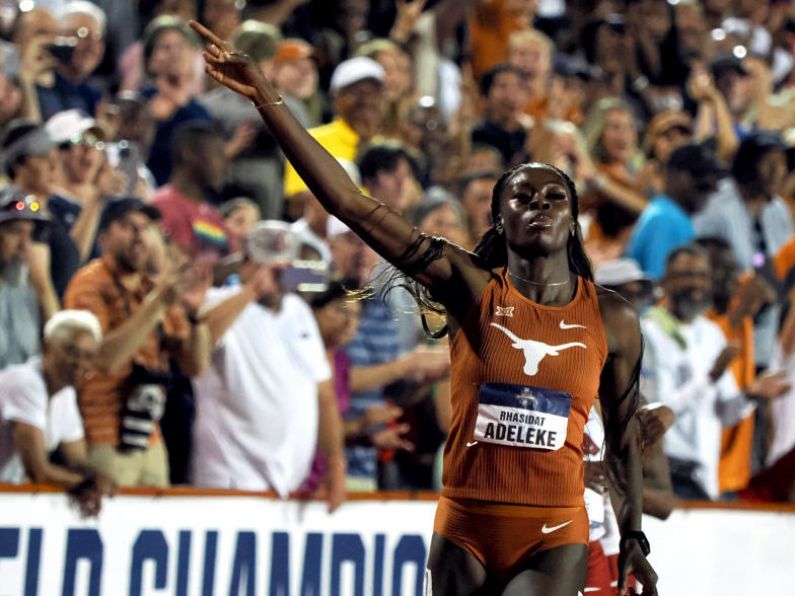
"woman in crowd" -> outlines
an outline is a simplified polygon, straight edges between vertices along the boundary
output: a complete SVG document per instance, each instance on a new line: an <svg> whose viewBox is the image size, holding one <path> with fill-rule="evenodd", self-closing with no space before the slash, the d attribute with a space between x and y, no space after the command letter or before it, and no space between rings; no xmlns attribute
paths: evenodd
<svg viewBox="0 0 795 596"><path fill-rule="evenodd" d="M594 220L589 233L588 251L597 260L616 258L621 255L633 224L648 202L637 182L642 165L642 156L638 148L638 132L636 123L629 105L617 98L606 98L598 102L592 109L583 127L591 156L599 173L593 179L590 190L585 198L585 209L593 213Z"/></svg>
<svg viewBox="0 0 795 596"><path fill-rule="evenodd" d="M641 340L637 317L629 305L613 293L601 291L594 285L577 220L579 205L574 185L561 171L542 163L523 164L505 173L494 188L492 207L494 223L473 253L441 239L424 235L393 210L361 193L338 164L294 120L274 89L251 60L196 22L191 25L206 41L206 70L212 78L252 100L287 155L322 204L414 282L419 301L444 307L451 338L453 416L445 456L444 482L428 564L430 587L433 594L501 593L555 596L572 595L583 587L587 562L588 522L583 503L582 450L583 429L598 388L603 407L609 458L625 499L620 515L621 546L619 590L624 590L628 571L644 584L644 593L655 594L656 575L647 561L648 543L641 531L641 470L637 428L633 416L637 406ZM508 417L513 406L522 410L521 416Z"/></svg>

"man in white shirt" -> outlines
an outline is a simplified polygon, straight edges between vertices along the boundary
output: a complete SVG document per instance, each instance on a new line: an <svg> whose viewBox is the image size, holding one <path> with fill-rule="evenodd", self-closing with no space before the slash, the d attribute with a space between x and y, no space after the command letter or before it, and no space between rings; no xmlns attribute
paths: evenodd
<svg viewBox="0 0 795 596"><path fill-rule="evenodd" d="M101 328L95 316L87 311L60 311L50 319L44 329L44 349L41 357L33 357L24 364L8 367L0 373L0 482L21 483L25 481L53 484L67 488L77 498L84 515L95 515L99 511L102 495L114 490L112 483L95 471L88 461L82 421L78 408L75 385L88 376L101 339ZM50 455L56 451L60 454L63 465L50 463Z"/></svg>
<svg viewBox="0 0 795 596"><path fill-rule="evenodd" d="M307 476L317 447L328 458L329 470L327 481L329 508L333 511L344 499L345 466L342 427L331 380L331 371L314 317L310 309L298 295L285 292L279 282L279 266L256 264L249 251L260 228L255 227L246 239L246 259L240 270L242 288L230 287L209 290L206 300L206 321L216 342L209 369L194 381L197 408L194 433L192 476L194 484L201 486L255 490L273 490L283 497L298 489Z"/></svg>
<svg viewBox="0 0 795 596"><path fill-rule="evenodd" d="M661 285L665 295L662 305L649 310L642 320L645 349L641 379L641 391L650 402L662 402L676 413L676 421L665 435L664 450L670 461L673 487L678 497L686 499L715 499L719 497L718 470L722 426L735 424L755 407L740 391L727 367L738 353L738 346L728 345L720 328L703 315L711 303L710 289L711 275L708 256L700 247L688 245L672 251L667 260L665 274Z"/></svg>

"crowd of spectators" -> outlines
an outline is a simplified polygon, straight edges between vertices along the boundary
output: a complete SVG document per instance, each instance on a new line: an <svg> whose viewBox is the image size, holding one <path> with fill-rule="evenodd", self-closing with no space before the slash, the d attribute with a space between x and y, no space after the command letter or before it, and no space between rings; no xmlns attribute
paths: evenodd
<svg viewBox="0 0 795 596"><path fill-rule="evenodd" d="M795 501L795 156L795 2L778 0L323 0L24 0L3 3L0 13L0 160L0 481L55 483L75 492L87 513L97 511L99 495L120 486L188 485L324 495L333 510L348 490L436 490L450 407L447 341L433 338L444 317L420 310L402 287L387 291L392 270L343 223L327 214L285 157L252 103L205 77L198 39L186 23L196 18L254 59L297 119L334 156L364 191L407 217L421 230L472 249L491 223L491 188L505 170L525 161L551 162L577 183L586 247L599 283L622 294L640 312L645 345L640 385L659 454L647 462L649 508L670 512L671 498Z"/></svg>

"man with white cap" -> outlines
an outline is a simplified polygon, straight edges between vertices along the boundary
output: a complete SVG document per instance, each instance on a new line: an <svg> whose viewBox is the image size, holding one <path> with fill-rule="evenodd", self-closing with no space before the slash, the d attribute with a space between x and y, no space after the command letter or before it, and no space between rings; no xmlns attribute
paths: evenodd
<svg viewBox="0 0 795 596"><path fill-rule="evenodd" d="M630 258L619 258L601 263L595 268L594 275L596 283L616 292L632 304L640 314L648 307L652 305L654 298L654 283L650 277L641 270L636 261Z"/></svg>
<svg viewBox="0 0 795 596"><path fill-rule="evenodd" d="M309 473L317 446L330 463L327 479L329 509L334 510L345 498L345 467L342 426L332 383L330 366L312 311L298 295L285 290L279 280L279 270L297 257L298 241L281 222L258 223L249 233L244 244L245 259L240 269L241 286L209 289L205 300L206 319L215 342L209 368L194 380L196 411L192 457L192 482L198 486L255 490L275 490L282 498L299 489Z"/></svg>
<svg viewBox="0 0 795 596"><path fill-rule="evenodd" d="M333 98L336 117L331 123L314 128L309 131L316 140L335 157L353 161L360 147L368 142L379 133L384 114L385 104L383 92L384 70L375 60L365 57L356 57L339 63L331 78L329 91ZM292 166L288 162L285 174L285 198L290 199L309 190Z"/></svg>
<svg viewBox="0 0 795 596"><path fill-rule="evenodd" d="M78 249L81 262L88 259L94 246L96 229L103 206L111 197L123 195L129 182L125 175L111 167L106 157L105 150L106 133L96 120L81 110L71 109L54 114L45 125L45 129L56 146L60 176L58 184L48 202L48 208L54 218L58 219L69 232Z"/></svg>

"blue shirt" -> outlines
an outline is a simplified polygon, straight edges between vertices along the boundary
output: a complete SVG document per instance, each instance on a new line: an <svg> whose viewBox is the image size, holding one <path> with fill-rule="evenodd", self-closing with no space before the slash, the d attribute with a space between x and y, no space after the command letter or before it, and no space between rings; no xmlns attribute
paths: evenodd
<svg viewBox="0 0 795 596"><path fill-rule="evenodd" d="M171 143L173 135L182 124L192 121L212 122L212 118L207 111L195 98L191 98L187 104L178 108L169 119L158 121L156 131L147 165L155 179L158 187L165 185L168 181L171 173ZM153 88L141 90L141 95L149 101L157 94L157 90Z"/></svg>
<svg viewBox="0 0 795 596"><path fill-rule="evenodd" d="M38 97L43 120L47 120L56 113L71 109L78 109L93 117L96 111L96 106L101 98L101 92L85 81L75 84L56 72L54 84L51 88L37 86Z"/></svg>
<svg viewBox="0 0 795 596"><path fill-rule="evenodd" d="M654 197L648 206L643 211L635 226L626 255L637 261L641 269L656 281L664 275L666 258L673 250L690 242L695 235L692 221L684 210L668 196L660 195Z"/></svg>
<svg viewBox="0 0 795 596"><path fill-rule="evenodd" d="M393 314L379 294L364 302L363 309L357 334L345 350L353 367L371 366L385 363L395 360L399 354L399 338L398 327ZM354 446L346 449L346 458L348 462L348 475L375 479L377 470L377 449L369 446ZM349 419L357 419L363 415L369 405L383 404L383 388L352 394L350 407L345 417Z"/></svg>

